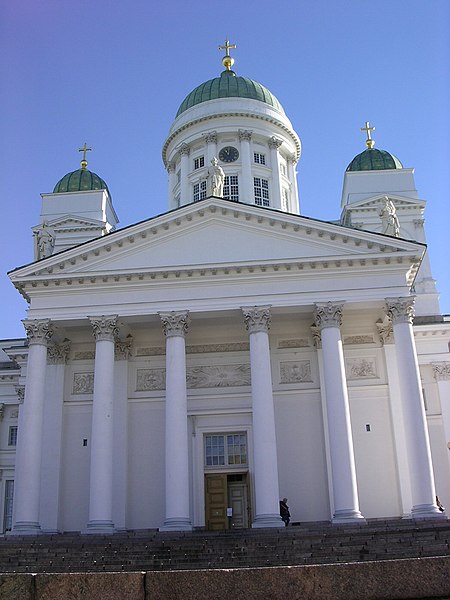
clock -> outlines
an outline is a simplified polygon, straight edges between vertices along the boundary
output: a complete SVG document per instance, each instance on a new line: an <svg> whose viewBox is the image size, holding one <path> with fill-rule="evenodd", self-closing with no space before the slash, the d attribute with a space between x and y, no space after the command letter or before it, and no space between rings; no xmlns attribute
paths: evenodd
<svg viewBox="0 0 450 600"><path fill-rule="evenodd" d="M239 153L238 151L235 147L229 146L225 146L227 147L222 148L219 153L219 158L222 162L226 162L227 163L236 161L239 157Z"/></svg>

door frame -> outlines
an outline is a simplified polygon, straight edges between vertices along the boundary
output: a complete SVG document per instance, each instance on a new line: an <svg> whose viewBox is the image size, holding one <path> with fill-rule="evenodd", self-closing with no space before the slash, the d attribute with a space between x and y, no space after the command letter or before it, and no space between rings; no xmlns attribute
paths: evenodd
<svg viewBox="0 0 450 600"><path fill-rule="evenodd" d="M251 516L254 505L253 460L253 441L252 434L251 413L246 411L240 413L226 414L196 415L191 418L192 450L192 503L193 523L194 527L205 527L205 474L211 473L238 474L246 473L247 479L248 501ZM247 433L247 446L248 460L247 465L235 470L228 467L223 469L205 468L204 453L204 435L214 434ZM248 526L251 527L251 521Z"/></svg>

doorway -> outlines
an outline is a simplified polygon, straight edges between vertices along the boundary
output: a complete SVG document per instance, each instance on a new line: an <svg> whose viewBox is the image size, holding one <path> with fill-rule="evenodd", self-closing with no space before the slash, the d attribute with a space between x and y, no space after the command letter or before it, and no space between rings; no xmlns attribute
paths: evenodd
<svg viewBox="0 0 450 600"><path fill-rule="evenodd" d="M247 474L229 473L217 473L213 474L205 474L205 521L206 529L211 530L241 529L248 528L250 519L249 512L249 500Z"/></svg>

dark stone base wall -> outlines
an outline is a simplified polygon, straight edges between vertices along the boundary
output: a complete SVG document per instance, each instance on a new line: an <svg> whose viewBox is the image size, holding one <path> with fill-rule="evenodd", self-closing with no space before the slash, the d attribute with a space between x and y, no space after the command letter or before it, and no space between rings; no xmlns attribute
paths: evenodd
<svg viewBox="0 0 450 600"><path fill-rule="evenodd" d="M61 599L80 600L192 600L243 598L247 600L372 600L450 598L450 557L425 558L340 564L244 569L195 570L137 573L14 574L0 574L0 600L54 600Z"/></svg>

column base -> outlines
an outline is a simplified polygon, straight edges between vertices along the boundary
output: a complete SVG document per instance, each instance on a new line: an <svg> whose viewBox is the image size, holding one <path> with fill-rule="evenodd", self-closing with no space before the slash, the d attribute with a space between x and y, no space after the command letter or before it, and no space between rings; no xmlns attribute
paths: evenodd
<svg viewBox="0 0 450 600"><path fill-rule="evenodd" d="M286 527L280 515L274 514L263 514L261 515L257 515L254 520L252 524L252 528L277 528Z"/></svg>
<svg viewBox="0 0 450 600"><path fill-rule="evenodd" d="M36 535L43 534L39 523L37 522L20 521L15 523L12 530L7 535Z"/></svg>
<svg viewBox="0 0 450 600"><path fill-rule="evenodd" d="M339 510L334 513L332 520L332 524L341 524L356 523L365 524L366 520L363 516L359 510Z"/></svg>
<svg viewBox="0 0 450 600"><path fill-rule="evenodd" d="M88 522L86 529L81 532L84 534L91 534L104 535L102 534L108 535L112 534L116 532L113 522L109 520L92 520Z"/></svg>
<svg viewBox="0 0 450 600"><path fill-rule="evenodd" d="M174 518L169 518L165 520L164 524L158 530L162 532L167 531L192 531L192 525L190 519L181 517L180 518L172 517Z"/></svg>
<svg viewBox="0 0 450 600"><path fill-rule="evenodd" d="M438 507L434 504L422 504L413 506L411 513L411 519L427 519L434 518L447 519L447 516L443 512L439 511Z"/></svg>

